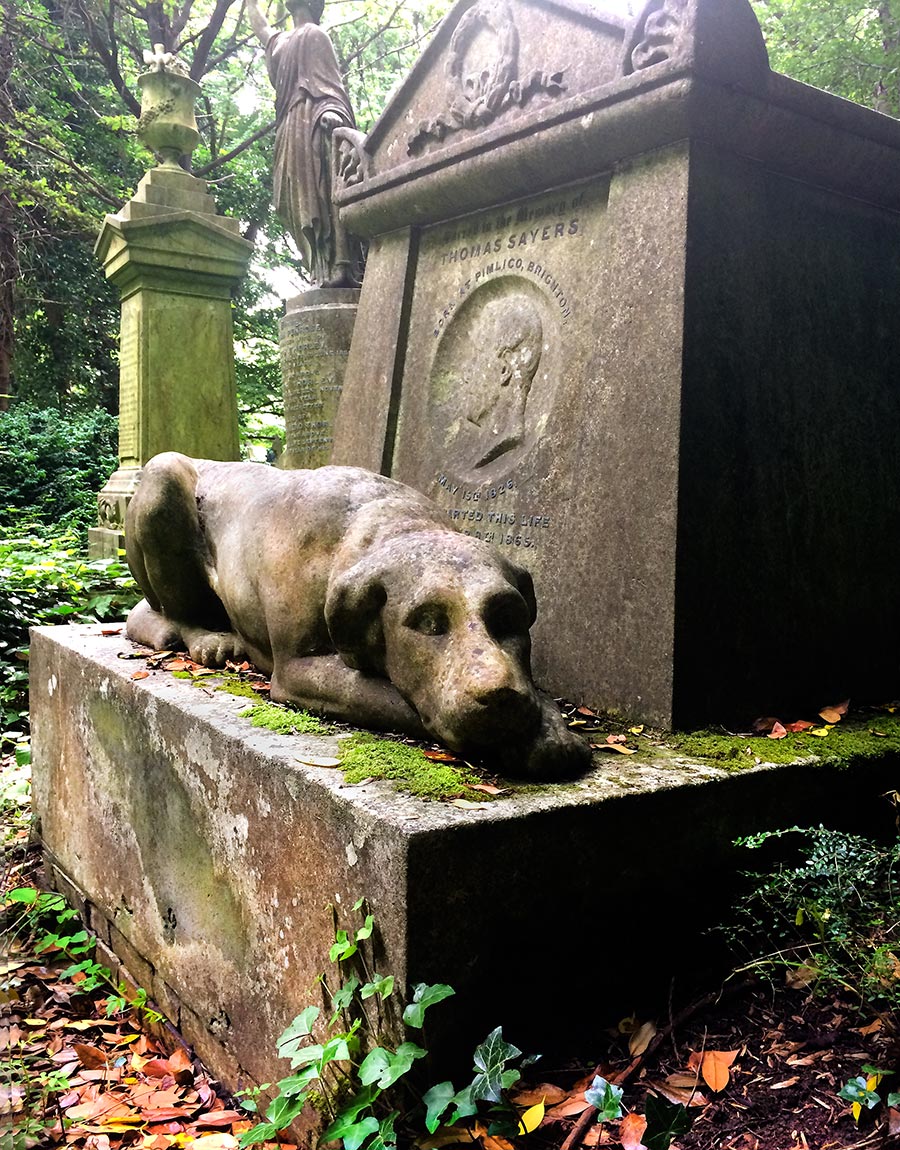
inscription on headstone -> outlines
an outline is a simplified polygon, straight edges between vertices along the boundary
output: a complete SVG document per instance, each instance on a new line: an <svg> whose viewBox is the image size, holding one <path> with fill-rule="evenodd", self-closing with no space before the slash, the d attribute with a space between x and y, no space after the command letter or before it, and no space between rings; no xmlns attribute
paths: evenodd
<svg viewBox="0 0 900 1150"><path fill-rule="evenodd" d="M584 399L563 383L584 373L591 346L592 308L603 291L591 262L603 245L608 184L599 180L425 230L421 240L403 387L404 401L395 444L392 473L423 489L445 507L449 518L468 533L516 553L525 564L535 569L565 523L566 489L572 476L556 474L554 458L559 443L573 438Z"/></svg>
<svg viewBox="0 0 900 1150"><path fill-rule="evenodd" d="M359 292L353 289L317 289L290 300L280 328L280 342L286 441L281 466L288 468L314 468L329 464L332 449L334 421L341 392Z"/></svg>
<svg viewBox="0 0 900 1150"><path fill-rule="evenodd" d="M139 348L140 342L139 317L132 317L131 322L122 321L120 351L120 365L119 456L122 466L138 466L140 462L138 455L138 432Z"/></svg>

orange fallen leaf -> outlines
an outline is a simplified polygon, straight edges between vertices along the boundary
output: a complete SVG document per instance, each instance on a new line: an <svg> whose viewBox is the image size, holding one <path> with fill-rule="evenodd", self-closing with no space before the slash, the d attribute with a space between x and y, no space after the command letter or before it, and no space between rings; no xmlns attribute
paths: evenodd
<svg viewBox="0 0 900 1150"><path fill-rule="evenodd" d="M606 743L609 744L623 744L627 742L627 737L622 734L612 734L607 736Z"/></svg>
<svg viewBox="0 0 900 1150"><path fill-rule="evenodd" d="M164 1058L155 1058L146 1062L141 1069L144 1074L150 1077L159 1078L164 1078L168 1075L174 1075L168 1059Z"/></svg>
<svg viewBox="0 0 900 1150"><path fill-rule="evenodd" d="M632 755L638 752L635 750L618 743L614 744L607 743L601 745L591 744L597 749L617 752L626 755Z"/></svg>
<svg viewBox="0 0 900 1150"><path fill-rule="evenodd" d="M589 1107L589 1104L583 1096L580 1097L576 1096L570 1098L566 1101L555 1105L547 1111L548 1115L555 1118L573 1117L580 1114Z"/></svg>
<svg viewBox="0 0 900 1150"><path fill-rule="evenodd" d="M778 721L776 721L772 729L767 736L770 739L783 739L788 734L786 727Z"/></svg>
<svg viewBox="0 0 900 1150"><path fill-rule="evenodd" d="M89 1045L76 1043L72 1045L78 1057L79 1061L83 1067L93 1070L105 1068L107 1064L107 1057L99 1048Z"/></svg>
<svg viewBox="0 0 900 1150"><path fill-rule="evenodd" d="M900 1109L892 1107L888 1112L888 1132L890 1136L895 1136L900 1133Z"/></svg>
<svg viewBox="0 0 900 1150"><path fill-rule="evenodd" d="M620 1121L618 1134L623 1150L646 1150L643 1143L642 1139L647 1127L647 1121L644 1116L634 1113L629 1113Z"/></svg>
<svg viewBox="0 0 900 1150"><path fill-rule="evenodd" d="M799 720L786 725L786 730L791 733L801 733L815 727L812 722L804 720Z"/></svg>
<svg viewBox="0 0 900 1150"><path fill-rule="evenodd" d="M737 1056L738 1050L724 1051L707 1050L704 1055L701 1067L701 1073L704 1080L711 1090L718 1093L725 1089L730 1079L730 1073L729 1069Z"/></svg>
<svg viewBox="0 0 900 1150"><path fill-rule="evenodd" d="M580 706L576 708L576 712L581 715L592 718L596 717L596 713L589 708L585 706Z"/></svg>
<svg viewBox="0 0 900 1150"><path fill-rule="evenodd" d="M109 628L101 629L101 636L115 636L121 634L123 628L120 627L116 628Z"/></svg>
<svg viewBox="0 0 900 1150"><path fill-rule="evenodd" d="M883 1020L877 1017L874 1021L867 1025L859 1028L851 1028L861 1035L866 1036L878 1032L883 1027Z"/></svg>
<svg viewBox="0 0 900 1150"><path fill-rule="evenodd" d="M558 1086L547 1083L541 1083L511 1096L511 1101L518 1106L529 1107L543 1101L548 1107L556 1105L568 1097L567 1092Z"/></svg>
<svg viewBox="0 0 900 1150"><path fill-rule="evenodd" d="M221 1110L219 1111L211 1111L200 1116L195 1119L195 1125L206 1127L227 1126L239 1121L244 1117L239 1112L232 1110Z"/></svg>
<svg viewBox="0 0 900 1150"><path fill-rule="evenodd" d="M179 1046L173 1051L168 1060L171 1071L177 1082L181 1085L188 1085L193 1083L194 1071L192 1061L189 1054L184 1048Z"/></svg>
<svg viewBox="0 0 900 1150"><path fill-rule="evenodd" d="M489 784L469 784L469 789L495 796L502 795L506 793L504 790L496 786Z"/></svg>
<svg viewBox="0 0 900 1150"><path fill-rule="evenodd" d="M134 672L131 676L131 680L140 680L145 679L150 676L150 672L145 670L143 670Z"/></svg>
<svg viewBox="0 0 900 1150"><path fill-rule="evenodd" d="M426 750L422 752L424 756L431 761L439 762L456 763L460 761L457 756L448 751L440 750Z"/></svg>

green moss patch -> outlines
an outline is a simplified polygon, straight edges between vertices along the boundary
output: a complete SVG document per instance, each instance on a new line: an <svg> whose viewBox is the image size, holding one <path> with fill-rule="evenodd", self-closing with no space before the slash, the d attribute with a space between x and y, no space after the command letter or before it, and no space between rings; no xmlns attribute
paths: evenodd
<svg viewBox="0 0 900 1150"><path fill-rule="evenodd" d="M481 778L468 768L429 760L419 748L364 733L357 733L341 741L339 753L346 780L350 785L371 778L392 780L398 787L421 798L444 799L460 795L469 784L481 782Z"/></svg>
<svg viewBox="0 0 900 1150"><path fill-rule="evenodd" d="M743 769L757 765L757 760L778 764L784 764L812 758L823 764L846 765L855 760L880 757L886 754L900 752L900 717L883 711L870 711L853 716L830 728L824 737L804 732L795 734L791 733L780 739L770 739L766 737L741 737L733 734L704 731L664 736L664 745L687 757L710 761L727 769Z"/></svg>
<svg viewBox="0 0 900 1150"><path fill-rule="evenodd" d="M267 729L280 734L330 734L330 728L316 717L306 711L293 709L273 703L258 703L238 713L240 717L248 718L253 726Z"/></svg>
<svg viewBox="0 0 900 1150"><path fill-rule="evenodd" d="M215 686L215 690L228 693L235 696L258 700L260 699L260 691L254 690L251 683L235 678L229 678Z"/></svg>

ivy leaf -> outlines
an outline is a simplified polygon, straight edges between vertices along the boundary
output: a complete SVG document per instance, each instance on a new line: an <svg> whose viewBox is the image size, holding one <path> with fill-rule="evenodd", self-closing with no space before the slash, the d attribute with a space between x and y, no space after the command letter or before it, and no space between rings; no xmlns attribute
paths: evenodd
<svg viewBox="0 0 900 1150"><path fill-rule="evenodd" d="M421 983L415 986L412 1002L407 1005L403 1012L403 1022L409 1027L421 1029L424 1024L424 1015L427 1008L455 994L454 989L448 985L444 984L429 985Z"/></svg>
<svg viewBox="0 0 900 1150"><path fill-rule="evenodd" d="M280 1057L291 1057L300 1047L300 1040L311 1035L312 1027L319 1015L319 1009L314 1006L308 1006L300 1015L296 1016L292 1022L277 1040L278 1053Z"/></svg>
<svg viewBox="0 0 900 1150"><path fill-rule="evenodd" d="M434 1086L424 1095L423 1100L426 1106L426 1115L425 1122L427 1130L432 1134L436 1132L440 1124L440 1120L454 1096L455 1089L451 1081L445 1081Z"/></svg>
<svg viewBox="0 0 900 1150"><path fill-rule="evenodd" d="M280 1131L270 1122L264 1122L258 1124L242 1134L239 1140L239 1145L242 1149L263 1143L272 1141Z"/></svg>
<svg viewBox="0 0 900 1150"><path fill-rule="evenodd" d="M647 1127L643 1137L644 1144L648 1150L668 1150L673 1140L680 1135L689 1132L695 1116L685 1107L652 1094L648 1094L645 1109L645 1116L647 1120Z"/></svg>
<svg viewBox="0 0 900 1150"><path fill-rule="evenodd" d="M357 1150L368 1137L379 1129L379 1120L373 1116L368 1116L350 1126L340 1136L343 1142L344 1150Z"/></svg>
<svg viewBox="0 0 900 1150"><path fill-rule="evenodd" d="M356 943L350 939L347 932L343 930L337 930L335 937L335 942L331 947L329 953L329 958L332 963L343 961L354 955L357 951Z"/></svg>
<svg viewBox="0 0 900 1150"><path fill-rule="evenodd" d="M298 1074L287 1077L278 1083L279 1093L289 1097L297 1095L306 1088L311 1081L319 1077L319 1065L312 1065L307 1067Z"/></svg>
<svg viewBox="0 0 900 1150"><path fill-rule="evenodd" d="M279 1131L290 1125L299 1115L302 1110L306 1100L306 1095L298 1095L290 1097L279 1095L273 1101L265 1112L266 1119Z"/></svg>
<svg viewBox="0 0 900 1150"><path fill-rule="evenodd" d="M395 1123L399 1112L395 1111L382 1120L379 1124L377 1135L370 1144L370 1150L395 1150L396 1144L396 1140Z"/></svg>
<svg viewBox="0 0 900 1150"><path fill-rule="evenodd" d="M332 997L331 1004L334 1010L334 1014L331 1023L333 1026L342 1011L346 1009L352 1002L353 996L360 984L357 976L351 976Z"/></svg>
<svg viewBox="0 0 900 1150"><path fill-rule="evenodd" d="M366 1086L376 1082L382 1074L389 1070L391 1064L389 1052L382 1048L377 1047L370 1051L359 1068L358 1075L361 1083Z"/></svg>
<svg viewBox="0 0 900 1150"><path fill-rule="evenodd" d="M377 993L384 1000L392 994L394 985L394 976L387 976L385 977L365 984L360 991L360 996L364 1001Z"/></svg>
<svg viewBox="0 0 900 1150"><path fill-rule="evenodd" d="M365 1085L376 1084L379 1089L384 1090L391 1086L410 1069L414 1061L425 1056L426 1051L411 1043L402 1043L394 1054L381 1048L375 1048L365 1059L359 1069L359 1079Z"/></svg>
<svg viewBox="0 0 900 1150"><path fill-rule="evenodd" d="M366 940L371 937L374 927L374 915L368 914L365 919L364 924L356 933L355 940L357 944L362 941Z"/></svg>
<svg viewBox="0 0 900 1150"><path fill-rule="evenodd" d="M477 1113L477 1099L474 1092L475 1084L474 1082L460 1091L450 1100L455 1109L449 1121L448 1125L455 1127L462 1119L473 1116Z"/></svg>
<svg viewBox="0 0 900 1150"><path fill-rule="evenodd" d="M590 1088L585 1091L585 1099L598 1110L598 1122L618 1120L622 1115L621 1099L624 1093L622 1088L610 1083L603 1076L596 1075Z"/></svg>
<svg viewBox="0 0 900 1150"><path fill-rule="evenodd" d="M342 1138L345 1132L353 1127L360 1112L372 1104L381 1092L373 1086L365 1086L348 1104L341 1108L335 1119L326 1129L321 1136L320 1142L323 1143Z"/></svg>

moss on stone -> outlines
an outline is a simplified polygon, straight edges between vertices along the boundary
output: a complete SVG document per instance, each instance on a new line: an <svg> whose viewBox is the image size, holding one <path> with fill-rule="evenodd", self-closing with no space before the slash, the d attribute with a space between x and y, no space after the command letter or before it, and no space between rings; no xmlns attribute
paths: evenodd
<svg viewBox="0 0 900 1150"><path fill-rule="evenodd" d="M254 690L251 683L235 678L229 678L215 686L215 690L228 693L235 696L248 698L256 700L260 700L260 691Z"/></svg>
<svg viewBox="0 0 900 1150"><path fill-rule="evenodd" d="M451 798L460 795L468 785L482 781L475 773L465 767L431 761L425 756L421 749L365 733L356 733L341 742L339 751L346 780L350 784L362 782L366 778L389 779L402 789L419 797L431 799Z"/></svg>
<svg viewBox="0 0 900 1150"><path fill-rule="evenodd" d="M265 702L257 704L239 712L239 717L248 718L253 726L267 729L280 734L328 734L331 730L322 721L306 711L293 709L277 704Z"/></svg>
<svg viewBox="0 0 900 1150"><path fill-rule="evenodd" d="M824 737L813 735L808 732L789 734L778 740L762 737L741 737L733 734L708 731L664 735L662 742L682 755L696 759L712 761L725 769L738 770L756 766L758 761L783 764L812 759L823 764L844 766L855 760L879 757L900 751L900 716L881 711L870 711L855 715L830 728Z"/></svg>

